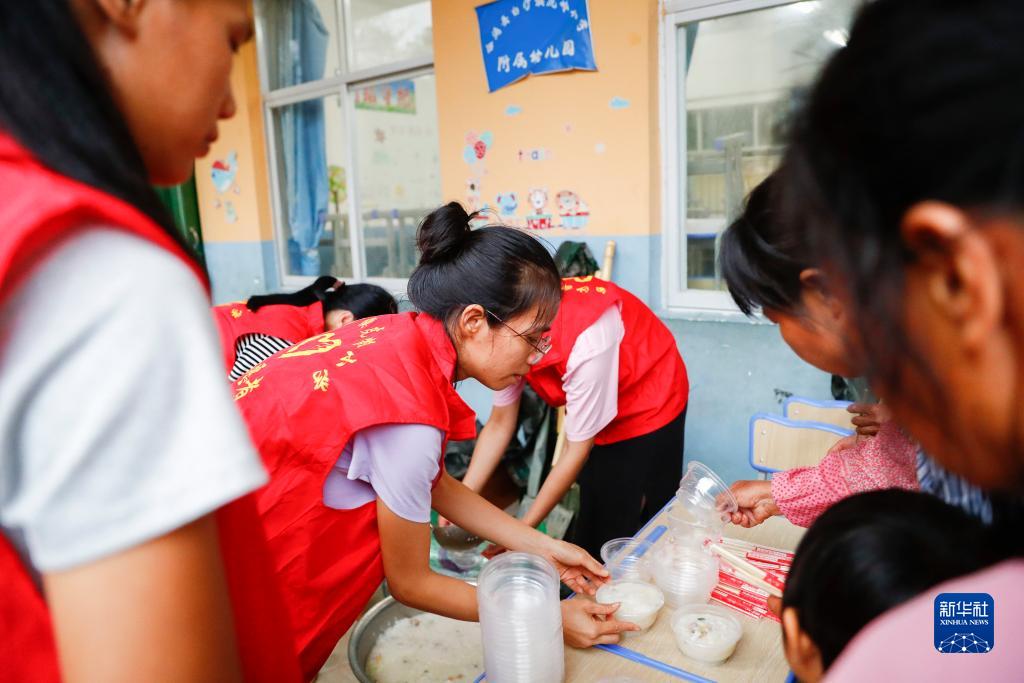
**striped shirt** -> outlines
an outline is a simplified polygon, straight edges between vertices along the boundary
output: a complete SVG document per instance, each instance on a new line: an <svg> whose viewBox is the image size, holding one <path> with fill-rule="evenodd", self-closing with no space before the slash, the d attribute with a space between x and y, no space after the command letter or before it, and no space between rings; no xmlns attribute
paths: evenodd
<svg viewBox="0 0 1024 683"><path fill-rule="evenodd" d="M918 449L916 461L917 474L921 491L930 493L950 504L959 507L988 524L992 523L993 518L992 503L984 491L944 468L921 449Z"/></svg>
<svg viewBox="0 0 1024 683"><path fill-rule="evenodd" d="M293 345L291 341L259 333L252 333L240 336L235 345L235 361L228 375L229 380L236 381L249 370L276 353Z"/></svg>

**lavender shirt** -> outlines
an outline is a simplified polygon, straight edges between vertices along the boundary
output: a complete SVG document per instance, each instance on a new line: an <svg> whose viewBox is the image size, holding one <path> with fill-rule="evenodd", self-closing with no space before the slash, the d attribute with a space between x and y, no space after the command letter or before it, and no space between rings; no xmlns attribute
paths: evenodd
<svg viewBox="0 0 1024 683"><path fill-rule="evenodd" d="M383 424L358 431L349 442L325 480L323 491L324 505L336 509L353 509L380 498L390 510L404 519L418 523L427 523L430 519L432 484L439 471L443 433L435 427L421 424Z"/></svg>

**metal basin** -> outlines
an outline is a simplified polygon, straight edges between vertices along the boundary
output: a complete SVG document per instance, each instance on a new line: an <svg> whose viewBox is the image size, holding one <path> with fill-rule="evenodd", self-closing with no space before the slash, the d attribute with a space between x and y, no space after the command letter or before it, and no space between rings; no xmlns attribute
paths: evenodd
<svg viewBox="0 0 1024 683"><path fill-rule="evenodd" d="M422 614L424 613L420 610L401 604L389 595L365 613L353 628L348 647L348 658L352 672L361 683L373 683L366 672L366 665L370 652L380 635L396 622L405 618Z"/></svg>

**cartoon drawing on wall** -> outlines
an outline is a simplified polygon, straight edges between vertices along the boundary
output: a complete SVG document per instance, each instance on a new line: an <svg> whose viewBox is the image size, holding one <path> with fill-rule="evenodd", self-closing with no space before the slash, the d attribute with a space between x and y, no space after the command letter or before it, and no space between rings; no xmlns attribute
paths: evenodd
<svg viewBox="0 0 1024 683"><path fill-rule="evenodd" d="M234 184L237 174L237 151L231 151L225 159L213 161L211 172L211 179L217 192L222 194L228 192Z"/></svg>
<svg viewBox="0 0 1024 683"><path fill-rule="evenodd" d="M226 158L214 160L211 169L211 179L215 190L217 194L214 198L213 205L215 210L220 210L223 206L225 220L229 223L236 223L238 219L237 211L232 201L228 200L222 200L221 195L229 193L240 196L240 189L236 182L238 167L237 151L230 151Z"/></svg>
<svg viewBox="0 0 1024 683"><path fill-rule="evenodd" d="M488 150L493 143L493 135L488 131L480 134L473 132L468 133L465 140L466 144L463 151L463 158L467 164L472 165L484 159Z"/></svg>
<svg viewBox="0 0 1024 683"><path fill-rule="evenodd" d="M616 96L610 100L609 105L612 109L625 109L630 107L630 103L627 99L620 97Z"/></svg>
<svg viewBox="0 0 1024 683"><path fill-rule="evenodd" d="M519 114L523 111L522 107L515 105L510 105L505 109L505 114L509 116L515 116Z"/></svg>
<svg viewBox="0 0 1024 683"><path fill-rule="evenodd" d="M585 228L589 220L589 209L576 192L568 190L561 190L556 195L556 201L558 214L561 220L559 227L574 229Z"/></svg>
<svg viewBox="0 0 1024 683"><path fill-rule="evenodd" d="M516 193L513 192L498 194L496 198L496 203L500 211L501 217L514 217L518 206L518 201Z"/></svg>
<svg viewBox="0 0 1024 683"><path fill-rule="evenodd" d="M526 216L527 228L535 230L551 229L552 225L552 214L544 213L548 199L548 193L546 188L534 188L529 190L528 197L528 201L534 213Z"/></svg>
<svg viewBox="0 0 1024 683"><path fill-rule="evenodd" d="M520 162L527 161L543 161L551 158L552 156L551 151L546 148L534 148L532 149L522 149L518 150L518 159Z"/></svg>

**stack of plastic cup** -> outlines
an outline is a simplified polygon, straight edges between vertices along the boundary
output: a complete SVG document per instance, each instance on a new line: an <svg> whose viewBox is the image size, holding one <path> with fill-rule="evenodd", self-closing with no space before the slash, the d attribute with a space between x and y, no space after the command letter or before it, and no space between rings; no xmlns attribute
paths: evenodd
<svg viewBox="0 0 1024 683"><path fill-rule="evenodd" d="M663 543L656 551L652 560L655 583L662 590L667 604L674 608L687 603L706 603L710 598L712 590L718 581L719 559L703 549L674 542Z"/></svg>
<svg viewBox="0 0 1024 683"><path fill-rule="evenodd" d="M558 576L552 565L541 557L526 553L507 552L490 561L480 573L477 593L483 640L486 676L489 683L560 683L564 676L564 653Z"/></svg>

